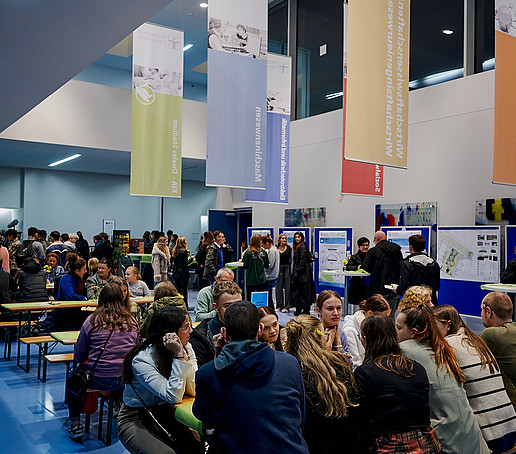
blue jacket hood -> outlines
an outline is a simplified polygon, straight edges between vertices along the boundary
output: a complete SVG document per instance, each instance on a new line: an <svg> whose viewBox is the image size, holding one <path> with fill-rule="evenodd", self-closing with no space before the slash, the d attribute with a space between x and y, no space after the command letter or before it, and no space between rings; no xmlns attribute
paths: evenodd
<svg viewBox="0 0 516 454"><path fill-rule="evenodd" d="M257 381L266 378L272 373L274 365L274 352L266 343L262 343L252 340L247 340L243 341L234 341L225 346L218 357L214 361L215 372L230 378L249 381Z"/></svg>

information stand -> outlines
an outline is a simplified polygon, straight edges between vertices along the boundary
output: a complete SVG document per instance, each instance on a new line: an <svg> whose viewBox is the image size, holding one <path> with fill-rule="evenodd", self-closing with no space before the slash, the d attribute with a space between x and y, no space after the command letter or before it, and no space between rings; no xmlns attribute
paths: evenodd
<svg viewBox="0 0 516 454"><path fill-rule="evenodd" d="M424 252L430 256L431 234L431 226L415 226L411 227L407 226L382 226L381 230L385 232L387 236L387 240L397 244L401 247L402 253L404 258L410 255L408 238L413 235L419 234L425 237L427 246Z"/></svg>
<svg viewBox="0 0 516 454"><path fill-rule="evenodd" d="M346 276L342 275L338 276L336 275L331 283L323 278L322 272L329 270L338 270L343 271L344 262L351 253L351 249L353 242L353 227L314 227L314 253L316 260L314 266L314 277L316 292L319 293L323 290L328 289L334 290L344 297L345 282Z"/></svg>
<svg viewBox="0 0 516 454"><path fill-rule="evenodd" d="M274 239L274 228L264 227L247 227L247 244L249 247L250 240L252 235L257 234L264 236L268 235L272 238Z"/></svg>
<svg viewBox="0 0 516 454"><path fill-rule="evenodd" d="M501 256L501 232L499 226L438 226L437 247L437 260L441 268L441 288L438 294L438 301L440 305L449 304L453 306L462 314L478 316L480 312L480 303L487 292L481 289L479 283L499 283Z"/></svg>
<svg viewBox="0 0 516 454"><path fill-rule="evenodd" d="M295 232L299 231L303 233L307 246L310 251L312 250L311 245L311 227L300 227L296 228L290 227L282 227L278 229L280 234L284 233L287 237L287 243L293 248L293 240Z"/></svg>

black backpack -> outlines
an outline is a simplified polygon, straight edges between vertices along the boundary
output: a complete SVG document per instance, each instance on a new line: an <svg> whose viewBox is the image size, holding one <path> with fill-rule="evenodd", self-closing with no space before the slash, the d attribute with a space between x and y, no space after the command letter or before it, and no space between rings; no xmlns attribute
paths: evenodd
<svg viewBox="0 0 516 454"><path fill-rule="evenodd" d="M15 256L15 260L19 267L21 267L26 258L35 257L33 245L34 240L28 239L24 240L20 247L17 250Z"/></svg>

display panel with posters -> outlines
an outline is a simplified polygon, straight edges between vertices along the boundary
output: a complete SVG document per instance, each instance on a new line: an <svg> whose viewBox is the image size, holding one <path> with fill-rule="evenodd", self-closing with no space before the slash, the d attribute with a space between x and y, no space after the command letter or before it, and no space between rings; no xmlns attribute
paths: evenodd
<svg viewBox="0 0 516 454"><path fill-rule="evenodd" d="M408 238L413 235L419 234L425 237L427 246L423 252L429 255L429 250L431 235L431 226L411 227L390 227L386 226L381 229L386 233L388 241L392 241L400 246L404 258L410 255Z"/></svg>
<svg viewBox="0 0 516 454"><path fill-rule="evenodd" d="M507 267L508 262L516 258L516 225L506 225L505 228L505 267Z"/></svg>
<svg viewBox="0 0 516 454"><path fill-rule="evenodd" d="M490 283L499 281L501 254L501 238L500 227L452 226L454 227L439 226L438 231L438 239L437 260L441 267L441 279Z"/></svg>
<svg viewBox="0 0 516 454"><path fill-rule="evenodd" d="M317 293L325 289L340 288L344 288L344 276L335 277L331 283L326 281L321 277L321 272L325 270L343 270L343 266L344 262L351 253L353 238L353 227L319 228L314 228L314 254L316 259L314 267L314 279Z"/></svg>
<svg viewBox="0 0 516 454"><path fill-rule="evenodd" d="M267 235L274 239L274 230L273 228L261 227L248 227L247 230L247 244L249 245L250 240L252 235L257 234L261 235L262 236L267 236Z"/></svg>
<svg viewBox="0 0 516 454"><path fill-rule="evenodd" d="M284 227L279 229L280 234L284 233L287 237L287 243L293 248L293 240L295 232L299 231L303 233L307 246L310 251L312 250L311 244L312 242L311 231L311 227L302 227L294 228Z"/></svg>

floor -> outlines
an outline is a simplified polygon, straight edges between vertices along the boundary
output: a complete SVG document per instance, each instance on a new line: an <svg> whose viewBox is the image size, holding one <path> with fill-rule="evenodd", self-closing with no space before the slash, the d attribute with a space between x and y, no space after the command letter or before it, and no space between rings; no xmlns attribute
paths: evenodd
<svg viewBox="0 0 516 454"><path fill-rule="evenodd" d="M26 373L16 365L16 347L13 343L14 360L6 361L0 358L0 422L0 444L2 454L61 454L87 452L92 453L117 454L128 453L117 439L116 424L114 425L112 446L106 447L96 438L97 424L97 416L92 416L91 433L86 435L82 442L75 442L69 439L67 433L68 412L64 402L64 390L65 366L60 364L50 365L47 374L47 383L44 384L37 380L37 348L31 347L32 359L30 373ZM480 317L468 317L467 323L476 333L482 330ZM293 315L293 309L288 313L278 313L282 327ZM72 347L60 346L53 353L72 352ZM192 291L189 295L190 307L195 303L197 291ZM0 342L0 352L3 352L3 344ZM26 350L22 349L22 359Z"/></svg>

